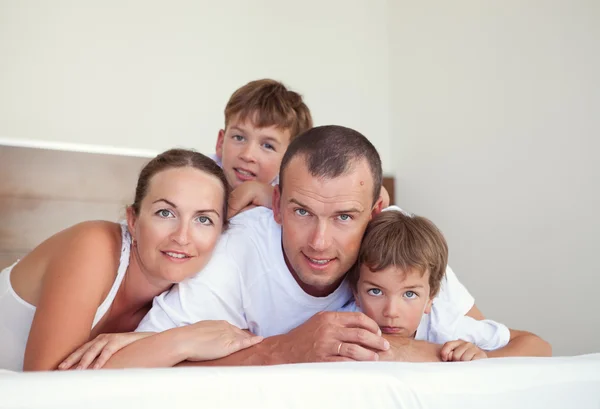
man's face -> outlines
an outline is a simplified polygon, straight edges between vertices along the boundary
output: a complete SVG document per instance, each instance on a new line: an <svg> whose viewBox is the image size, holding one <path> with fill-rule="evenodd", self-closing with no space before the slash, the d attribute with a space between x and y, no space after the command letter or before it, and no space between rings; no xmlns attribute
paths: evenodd
<svg viewBox="0 0 600 409"><path fill-rule="evenodd" d="M228 182L233 189L245 181L254 180L266 184L271 184L278 174L282 158L290 142L290 130L273 127L257 128L250 119L242 121L235 117L227 125L226 129L219 132L216 148L217 157L222 161L222 166Z"/></svg>
<svg viewBox="0 0 600 409"><path fill-rule="evenodd" d="M298 283L306 293L315 296L325 296L335 290L356 260L364 231L375 210L379 210L380 200L373 206L373 178L366 160L356 163L348 173L333 179L316 177L311 175L302 155L292 159L285 171L282 191L277 187L274 192L273 207L275 220L282 226L282 244L287 264Z"/></svg>

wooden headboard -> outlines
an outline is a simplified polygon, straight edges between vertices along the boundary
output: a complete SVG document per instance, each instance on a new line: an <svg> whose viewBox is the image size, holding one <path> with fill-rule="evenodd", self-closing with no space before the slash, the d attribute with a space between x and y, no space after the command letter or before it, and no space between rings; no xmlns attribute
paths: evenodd
<svg viewBox="0 0 600 409"><path fill-rule="evenodd" d="M139 171L149 159L140 157L7 146L0 146L0 223L0 268L12 263L53 234L81 221L99 219L115 221L125 216L125 207L132 201Z"/></svg>
<svg viewBox="0 0 600 409"><path fill-rule="evenodd" d="M24 147L0 146L0 241L0 269L16 261L46 239L57 232L85 220L107 220L116 221L125 217L125 207L132 202L138 175L143 166L150 160L145 157L141 157ZM386 176L384 183L393 201L394 195L394 179Z"/></svg>

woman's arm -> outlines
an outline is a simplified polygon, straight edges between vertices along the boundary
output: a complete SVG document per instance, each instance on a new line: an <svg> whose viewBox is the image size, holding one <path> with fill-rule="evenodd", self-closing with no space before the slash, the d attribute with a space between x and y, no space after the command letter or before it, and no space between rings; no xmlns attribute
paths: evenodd
<svg viewBox="0 0 600 409"><path fill-rule="evenodd" d="M54 236L43 244L51 255L44 274L42 287L29 335L24 358L24 370L52 370L75 349L89 339L94 317L99 306L110 289L114 280L120 252L120 243L116 243L114 232L109 223L95 222L87 222L75 226Z"/></svg>

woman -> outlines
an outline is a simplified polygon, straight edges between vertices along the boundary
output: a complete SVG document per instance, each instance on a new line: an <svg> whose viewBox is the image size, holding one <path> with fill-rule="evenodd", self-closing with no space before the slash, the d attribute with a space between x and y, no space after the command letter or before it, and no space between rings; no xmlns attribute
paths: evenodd
<svg viewBox="0 0 600 409"><path fill-rule="evenodd" d="M210 159L200 153L174 148L161 154L149 162L140 173L133 204L127 208L127 225L101 221L81 223L52 236L19 261L0 272L0 368L12 370L53 370L75 349L100 334L133 331L151 306L153 298L177 283L201 270L207 263L222 231L226 226L228 187L223 171ZM216 359L253 345L262 340L226 323L206 321L197 324L199 337L195 341L196 360Z"/></svg>

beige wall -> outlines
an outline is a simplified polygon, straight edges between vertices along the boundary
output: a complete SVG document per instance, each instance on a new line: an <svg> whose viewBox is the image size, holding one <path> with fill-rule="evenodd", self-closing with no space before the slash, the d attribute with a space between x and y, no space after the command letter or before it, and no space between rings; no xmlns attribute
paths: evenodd
<svg viewBox="0 0 600 409"><path fill-rule="evenodd" d="M600 351L600 316L596 301L600 288L599 240L600 224L600 2L578 1L517 1L391 2L390 23L393 165L396 170L398 202L410 210L428 216L442 228L449 240L451 265L476 298L476 302L488 317L506 322L509 326L532 330L550 340L557 355Z"/></svg>
<svg viewBox="0 0 600 409"><path fill-rule="evenodd" d="M70 1L0 1L0 139L20 144L70 143L95 150L156 152L178 144L212 153L225 102L233 89L254 78L274 76L304 94L318 124L336 123L354 127L370 137L382 154L385 170L397 174L397 201L409 210L429 217L445 231L451 248L451 263L486 315L515 327L534 330L552 342L558 355L600 351L600 321L594 301L600 287L600 270L595 255L600 251L599 180L600 88L600 5L596 0L411 2L399 0L334 0L297 2L228 0L217 3L205 1L108 1L95 3Z"/></svg>
<svg viewBox="0 0 600 409"><path fill-rule="evenodd" d="M176 145L196 148L206 153L213 152L218 130L223 126L223 110L229 96L236 88L253 79L270 77L281 80L304 95L317 124L338 123L353 127L369 135L384 157L384 163L391 163L389 140L388 52L385 22L386 0L308 0L300 3L271 0L176 1L112 0L95 2L26 0L12 1L0 1L0 139L46 141L99 145L160 151Z"/></svg>

